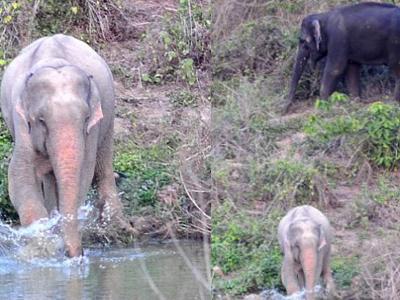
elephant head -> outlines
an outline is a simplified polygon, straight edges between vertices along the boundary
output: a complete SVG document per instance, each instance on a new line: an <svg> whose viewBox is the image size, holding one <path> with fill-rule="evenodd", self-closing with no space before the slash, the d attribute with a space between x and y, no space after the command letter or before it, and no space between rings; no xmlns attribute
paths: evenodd
<svg viewBox="0 0 400 300"><path fill-rule="evenodd" d="M92 77L77 67L59 60L56 65L36 67L27 77L24 88L16 107L16 111L22 118L28 130L33 149L37 155L48 159L51 165L51 169L56 179L58 204L58 208L63 217L62 225L66 250L69 256L79 256L82 252L78 228L77 211L78 207L81 203L80 194L80 181L85 150L86 141L94 129L94 125L98 123L103 117L98 89Z"/></svg>
<svg viewBox="0 0 400 300"><path fill-rule="evenodd" d="M297 54L290 85L289 98L289 103L293 102L295 96L295 92L300 78L304 70L306 63L310 59L313 70L319 60L326 56L327 50L327 39L324 26L327 15L326 13L324 14L317 14L308 16L302 21Z"/></svg>
<svg viewBox="0 0 400 300"><path fill-rule="evenodd" d="M293 259L296 264L301 266L300 270L299 281L300 286L305 288L306 292L306 299L310 300L314 299L314 289L321 274L322 262L322 256L320 253L322 249L326 246L326 241L322 226L309 219L300 219L289 225L288 237L285 241L285 253L290 252Z"/></svg>

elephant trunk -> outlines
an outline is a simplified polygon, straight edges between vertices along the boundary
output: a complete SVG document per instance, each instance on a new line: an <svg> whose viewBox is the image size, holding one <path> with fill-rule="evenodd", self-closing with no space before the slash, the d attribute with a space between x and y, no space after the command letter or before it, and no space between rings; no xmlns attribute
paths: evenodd
<svg viewBox="0 0 400 300"><path fill-rule="evenodd" d="M69 257L74 257L82 254L81 241L78 225L77 211L80 204L79 193L80 195L80 187L81 167L83 160L84 146L82 134L80 130L69 124L64 123L63 127L55 131L54 135L50 135L50 147L52 150L50 154L51 161L56 178L58 194L58 202L59 210L63 217L62 227L66 252Z"/></svg>
<svg viewBox="0 0 400 300"><path fill-rule="evenodd" d="M310 55L310 53L308 50L301 46L298 47L298 48L296 60L291 81L289 95L289 99L288 99L290 104L294 101L296 89L301 76L304 70L304 68L307 62Z"/></svg>
<svg viewBox="0 0 400 300"><path fill-rule="evenodd" d="M308 246L304 248L303 248L300 259L301 259L301 263L304 274L305 281L306 297L307 300L314 300L315 296L314 295L314 290L316 283L317 258L317 252L315 248L316 247Z"/></svg>

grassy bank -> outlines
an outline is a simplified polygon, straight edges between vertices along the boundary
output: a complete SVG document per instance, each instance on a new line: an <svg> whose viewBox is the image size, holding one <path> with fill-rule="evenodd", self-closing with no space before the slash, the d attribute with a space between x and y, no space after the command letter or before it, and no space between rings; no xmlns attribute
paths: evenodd
<svg viewBox="0 0 400 300"><path fill-rule="evenodd" d="M398 261L393 242L397 237L398 190L397 186L399 114L398 104L390 101L394 85L386 67L365 67L362 72L363 101L351 99L342 94L347 92L343 84L339 86L340 93L334 94L329 101L317 101L320 72L306 69L296 94L297 101L292 112L286 115L282 113L288 91L288 84L296 51L299 28L302 18L311 13L321 12L340 4L354 3L359 1L258 1L239 3L228 1L215 2L213 57L213 122L212 126L213 144L213 157L212 172L217 198L212 215L212 264L214 268L214 281L215 295L223 295L226 299L241 298L250 293L260 293L267 288L285 292L280 279L281 256L277 240L277 226L281 217L292 207L303 204L314 205L326 214L336 231L332 257L332 268L340 297L352 299L394 299L398 286L393 274L393 267Z"/></svg>

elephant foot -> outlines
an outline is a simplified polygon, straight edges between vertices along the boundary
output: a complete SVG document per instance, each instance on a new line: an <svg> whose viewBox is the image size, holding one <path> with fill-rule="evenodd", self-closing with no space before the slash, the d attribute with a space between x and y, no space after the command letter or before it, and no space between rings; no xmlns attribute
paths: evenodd
<svg viewBox="0 0 400 300"><path fill-rule="evenodd" d="M285 104L282 110L282 114L285 115L289 113L292 107L293 103L294 102L289 102Z"/></svg>
<svg viewBox="0 0 400 300"><path fill-rule="evenodd" d="M25 205L17 209L20 220L21 225L24 226L28 226L37 221L41 219L48 218L48 214L45 208L41 204L31 203L27 201L27 203L23 204Z"/></svg>
<svg viewBox="0 0 400 300"><path fill-rule="evenodd" d="M326 283L326 287L327 295L328 299L340 299L340 298L336 290L336 287L332 277L330 275L329 277L325 279Z"/></svg>

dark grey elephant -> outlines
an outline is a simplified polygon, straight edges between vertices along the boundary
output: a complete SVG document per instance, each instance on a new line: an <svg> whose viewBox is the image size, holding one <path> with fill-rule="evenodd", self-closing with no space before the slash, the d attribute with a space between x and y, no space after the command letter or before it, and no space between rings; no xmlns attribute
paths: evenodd
<svg viewBox="0 0 400 300"><path fill-rule="evenodd" d="M400 8L394 5L381 3L366 2L342 7L324 13L309 15L302 22L297 55L290 86L288 107L293 103L297 86L305 66L309 58L313 67L320 60L326 56L326 62L323 74L320 92L321 99L326 99L334 92L339 79L345 74L346 84L351 96L360 96L360 64L369 64L373 65L382 64L388 65L396 77L396 85L394 95L395 100L400 101Z"/></svg>
<svg viewBox="0 0 400 300"><path fill-rule="evenodd" d="M99 207L103 218L118 220L127 225L123 220L121 204L117 196L112 164L113 149L114 92L112 75L107 65L101 57L86 44L72 37L59 34L49 37L41 38L25 48L21 52L10 64L5 71L1 86L1 107L4 118L11 132L15 143L9 169L9 191L11 200L17 211L22 225L28 225L41 218L48 217L50 212L56 208L63 216L62 228L67 255L71 257L81 255L81 239L78 227L77 210L84 200L94 178L99 192Z"/></svg>
<svg viewBox="0 0 400 300"><path fill-rule="evenodd" d="M278 229L278 238L284 257L281 274L283 284L289 295L300 291L306 289L306 299L311 300L315 298L314 289L322 275L328 292L331 296L335 296L335 287L330 268L330 261L331 245L333 238L333 232L328 220L319 210L311 206L306 205L296 207L290 210L281 220Z"/></svg>

